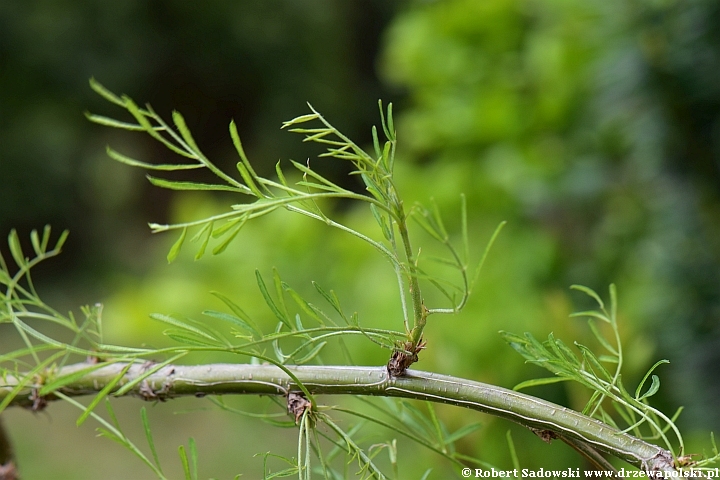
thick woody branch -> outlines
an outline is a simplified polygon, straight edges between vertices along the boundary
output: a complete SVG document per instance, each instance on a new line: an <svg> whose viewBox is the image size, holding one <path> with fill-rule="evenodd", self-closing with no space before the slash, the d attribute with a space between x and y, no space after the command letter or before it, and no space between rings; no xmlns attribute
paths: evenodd
<svg viewBox="0 0 720 480"><path fill-rule="evenodd" d="M667 451L577 412L532 396L495 386L449 376L407 369L405 376L391 377L384 367L312 366L287 366L289 370L310 394L339 394L401 397L449 404L472 409L516 422L537 432L547 432L570 443L580 443L589 448L618 457L648 472L676 473L671 454ZM148 400L164 400L182 396L193 396L239 394L286 395L300 390L296 381L279 367L270 365L226 364L209 364L193 366L168 365L151 374L127 393ZM126 384L147 374L150 368L147 364L112 363L89 372L58 389L65 395L75 396L95 394L115 379L127 368L123 377L114 388L115 392ZM12 400L11 405L31 406L37 402L37 389L40 384L21 393ZM53 373L53 378L71 375L89 367L86 363L65 366ZM0 402L9 395L17 380L7 376L4 385L0 384ZM51 393L45 400L53 400Z"/></svg>

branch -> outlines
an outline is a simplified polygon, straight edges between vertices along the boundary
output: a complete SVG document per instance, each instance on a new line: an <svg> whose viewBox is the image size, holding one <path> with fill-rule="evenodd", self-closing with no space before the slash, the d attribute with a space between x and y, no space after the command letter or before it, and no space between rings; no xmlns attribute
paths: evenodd
<svg viewBox="0 0 720 480"><path fill-rule="evenodd" d="M383 367L318 366L293 366L288 368L311 394L339 394L399 397L449 404L472 409L516 422L536 432L546 432L554 438L560 438L571 444L584 444L587 449L594 449L615 456L647 472L677 473L670 452L575 411L535 397L499 387L450 376L413 370L400 377L391 377ZM167 365L148 376L126 393L148 400L164 400L182 396L195 396L233 394L284 395L300 389L290 376L274 365L224 364L208 364L193 366ZM150 367L141 364L113 363L94 370L66 384L57 390L68 396L90 395L99 392L127 369L122 379L112 388L115 392L125 384L146 375ZM9 405L32 406L37 400L37 390L41 385L21 391ZM77 364L63 367L52 373L55 379L73 374L88 368L88 364ZM19 379L7 375L4 384L0 384L0 403L9 395ZM54 400L53 394L49 394L44 400Z"/></svg>

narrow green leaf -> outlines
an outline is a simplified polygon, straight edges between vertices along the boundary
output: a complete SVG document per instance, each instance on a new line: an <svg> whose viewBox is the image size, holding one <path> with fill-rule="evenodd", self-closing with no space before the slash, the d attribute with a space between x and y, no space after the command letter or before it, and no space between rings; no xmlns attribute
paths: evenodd
<svg viewBox="0 0 720 480"><path fill-rule="evenodd" d="M277 303L284 317L289 319L290 318L285 301L283 283L280 277L278 270L274 267L272 269L273 277L273 281L275 288Z"/></svg>
<svg viewBox="0 0 720 480"><path fill-rule="evenodd" d="M187 323L188 319L184 322L170 315L166 315L154 313L149 316L154 320L162 322L185 331L191 332L199 336L216 343L221 341L207 332L191 324Z"/></svg>
<svg viewBox="0 0 720 480"><path fill-rule="evenodd" d="M192 472L191 470L193 480L198 480L198 453L196 443L193 437L190 437L188 442L189 444L190 455L190 459L192 464Z"/></svg>
<svg viewBox="0 0 720 480"><path fill-rule="evenodd" d="M237 162L236 167L239 172L245 183L253 194L259 198L264 198L265 196L259 189L256 184L253 178L249 172L246 166L243 162Z"/></svg>
<svg viewBox="0 0 720 480"><path fill-rule="evenodd" d="M603 366L595 355L590 349L583 345L576 342L575 341L575 345L582 351L583 358L587 363L588 366L594 371L596 375L600 376L605 380L612 383L612 377L605 367Z"/></svg>
<svg viewBox="0 0 720 480"><path fill-rule="evenodd" d="M382 156L382 152L380 148L380 145L376 126L372 125L372 135L374 151L376 156L376 158L380 158Z"/></svg>
<svg viewBox="0 0 720 480"><path fill-rule="evenodd" d="M231 231L223 241L213 249L213 255L217 255L223 252L229 245L234 239L240 231L248 219L248 215L243 215L240 220L236 227Z"/></svg>
<svg viewBox="0 0 720 480"><path fill-rule="evenodd" d="M390 133L389 140L394 140L395 136L394 122L393 117L393 104L389 102L387 109L387 123L388 129Z"/></svg>
<svg viewBox="0 0 720 480"><path fill-rule="evenodd" d="M33 248L37 256L40 256L44 253L40 247L40 242L37 230L33 229L30 235Z"/></svg>
<svg viewBox="0 0 720 480"><path fill-rule="evenodd" d="M175 341L184 346L214 347L225 346L217 341L212 341L205 339L205 338L194 333L178 329L167 329L162 333L167 337Z"/></svg>
<svg viewBox="0 0 720 480"><path fill-rule="evenodd" d="M293 357L296 364L298 365L302 365L314 359L328 343L324 341L317 345L309 352L305 355L301 357Z"/></svg>
<svg viewBox="0 0 720 480"><path fill-rule="evenodd" d="M26 263L17 232L15 229L12 229L8 236L8 243L12 256L19 267L23 267Z"/></svg>
<svg viewBox="0 0 720 480"><path fill-rule="evenodd" d="M156 450L152 434L150 427L146 409L145 407L141 407L141 418L147 441L153 457L154 462L159 471L163 472L160 465L159 457Z"/></svg>
<svg viewBox="0 0 720 480"><path fill-rule="evenodd" d="M187 231L187 227L184 227L180 236L176 242L172 246L167 256L168 263L172 263L177 257L181 249L186 237Z"/></svg>
<svg viewBox="0 0 720 480"><path fill-rule="evenodd" d="M437 230L441 235L445 241L448 239L448 234L444 226L437 204L433 198L431 198L432 211L432 217Z"/></svg>
<svg viewBox="0 0 720 480"><path fill-rule="evenodd" d="M101 84L92 76L89 81L91 89L110 102L120 106L125 106L124 102L116 95L110 91Z"/></svg>
<svg viewBox="0 0 720 480"><path fill-rule="evenodd" d="M291 120L283 122L282 127L283 129L293 125L303 123L314 120L320 117L320 115L316 113L312 113L314 114L309 114L303 115L296 117Z"/></svg>
<svg viewBox="0 0 720 480"><path fill-rule="evenodd" d="M309 176L317 180L328 187L329 187L330 191L343 192L347 191L337 185L316 172L307 166L295 161L290 160L293 165L297 169Z"/></svg>
<svg viewBox="0 0 720 480"><path fill-rule="evenodd" d="M243 309L231 300L226 296L220 293L215 291L211 291L210 293L222 301L234 314L245 322L251 327L252 331L257 332L259 337L263 336L261 331L256 324Z"/></svg>
<svg viewBox="0 0 720 480"><path fill-rule="evenodd" d="M618 352L600 332L595 323L589 318L588 323L591 330L595 337L602 346L616 357L620 355Z"/></svg>
<svg viewBox="0 0 720 480"><path fill-rule="evenodd" d="M114 395L119 397L124 395L147 378L166 366L187 355L188 351L183 351L164 361L156 364L139 376L125 384L119 389L116 391Z"/></svg>
<svg viewBox="0 0 720 480"><path fill-rule="evenodd" d="M37 395L43 396L47 395L58 389L79 379L91 372L108 365L108 363L99 363L76 371L70 374L54 378L43 385Z"/></svg>
<svg viewBox="0 0 720 480"><path fill-rule="evenodd" d="M192 191L225 191L249 194L250 190L243 188L245 187L232 186L217 184L208 184L192 182L174 181L167 180L147 175L145 176L153 185L171 190Z"/></svg>
<svg viewBox="0 0 720 480"><path fill-rule="evenodd" d="M131 131L145 131L144 127L138 124L132 123L124 122L111 118L99 115L88 113L90 112L85 112L85 117L90 121L97 124L113 128L116 128ZM161 127L154 127L158 130L165 130Z"/></svg>
<svg viewBox="0 0 720 480"><path fill-rule="evenodd" d="M392 240L392 234L390 228L384 215L380 213L376 206L374 204L370 204L370 209L376 221L381 228L384 237L388 240Z"/></svg>
<svg viewBox="0 0 720 480"><path fill-rule="evenodd" d="M573 318L580 317L589 317L596 318L607 323L611 323L610 319L602 313L597 311L583 311L581 312L575 312L570 314L569 317Z"/></svg>
<svg viewBox="0 0 720 480"><path fill-rule="evenodd" d="M520 469L518 457L516 451L515 445L512 437L511 430L508 430L506 434L506 438L508 445L513 466L516 471Z"/></svg>
<svg viewBox="0 0 720 480"><path fill-rule="evenodd" d="M346 317L342 310L339 302L335 292L331 290L328 294L320 285L313 281L312 284L316 289L335 310L341 317L347 321Z"/></svg>
<svg viewBox="0 0 720 480"><path fill-rule="evenodd" d="M478 422L466 425L457 430L451 434L445 437L445 444L451 444L479 429L483 426Z"/></svg>
<svg viewBox="0 0 720 480"><path fill-rule="evenodd" d="M109 382L93 399L87 407L85 407L83 412L76 422L76 426L82 425L98 404L107 397L107 396L124 377L133 364L132 362L129 362L118 375ZM114 416L114 411L112 417L117 427L117 420ZM111 412L111 407L109 407Z"/></svg>
<svg viewBox="0 0 720 480"><path fill-rule="evenodd" d="M148 170L171 171L204 168L204 165L200 163L192 164L152 164L140 161L127 156L120 153L108 146L106 148L106 152L109 157L119 162L130 166L148 169Z"/></svg>
<svg viewBox="0 0 720 480"><path fill-rule="evenodd" d="M502 221L496 228L486 246L480 261L477 266L474 273L472 281L470 285L469 291L472 291L473 288L478 279L483 266L486 260L490 250L502 229L506 225L507 221Z"/></svg>
<svg viewBox="0 0 720 480"><path fill-rule="evenodd" d="M266 197L258 188L255 184L254 179L258 179L258 176L254 170L247 157L244 150L234 121L231 121L229 128L232 140L237 152L241 159L236 166L244 180L252 192L259 198ZM266 188L266 192L270 195L270 191Z"/></svg>
<svg viewBox="0 0 720 480"><path fill-rule="evenodd" d="M184 445L180 445L178 448L178 452L180 457L182 466L185 476L185 480L192 480L189 463L187 455L185 449Z"/></svg>
<svg viewBox="0 0 720 480"><path fill-rule="evenodd" d="M604 308L604 304L602 300L597 293L593 290L587 287L580 285L573 285L569 288L580 291L584 293L592 298L597 302L601 309Z"/></svg>
<svg viewBox="0 0 720 480"><path fill-rule="evenodd" d="M652 381L651 385L647 392L637 398L638 402L644 399L654 395L659 389L660 385L660 381L657 375L653 374L651 377Z"/></svg>
<svg viewBox="0 0 720 480"><path fill-rule="evenodd" d="M435 239L441 243L445 240L442 235L429 220L428 222L427 211L418 209L419 210L414 211L412 215L413 220Z"/></svg>
<svg viewBox="0 0 720 480"><path fill-rule="evenodd" d="M43 235L41 243L40 248L42 252L46 252L47 247L49 242L51 231L51 226L46 224L43 230Z"/></svg>
<svg viewBox="0 0 720 480"><path fill-rule="evenodd" d="M273 300L268 291L264 281L259 271L260 270L255 270L256 278L258 286L265 301L268 306L276 317L291 330L293 330L293 326L287 317L286 318Z"/></svg>
<svg viewBox="0 0 720 480"><path fill-rule="evenodd" d="M670 363L667 359L663 359L658 361L647 371L642 380L639 384L635 392L635 397L638 401L646 396L640 397L640 393L645 383L648 378L656 368L663 364L668 364ZM652 389L652 384L650 389Z"/></svg>
<svg viewBox="0 0 720 480"><path fill-rule="evenodd" d="M378 99L378 105L380 113L381 121L381 125L384 133L387 139L391 139L393 137L392 136L388 128L386 121L385 112L383 108L382 101Z"/></svg>
<svg viewBox="0 0 720 480"><path fill-rule="evenodd" d="M202 229L190 240L194 242L198 240L200 235L204 234L204 238L195 256L195 260L199 260L204 255L212 233L214 222L209 222L202 227Z"/></svg>
<svg viewBox="0 0 720 480"><path fill-rule="evenodd" d="M54 247L55 251L59 252L66 241L69 235L69 230L64 230L61 234L56 243Z"/></svg>
<svg viewBox="0 0 720 480"><path fill-rule="evenodd" d="M618 356L604 355L600 355L599 354L598 359L603 362L612 363L616 364L620 362Z"/></svg>
<svg viewBox="0 0 720 480"><path fill-rule="evenodd" d="M551 384L568 381L572 379L565 377L556 376L554 377L550 377L534 379L528 380L520 383L514 386L512 390L518 391L530 387Z"/></svg>
<svg viewBox="0 0 720 480"><path fill-rule="evenodd" d="M321 325L324 325L324 322L321 317L317 313L315 308L310 303L306 301L293 289L283 283L283 288L291 297L295 302L304 312Z"/></svg>
<svg viewBox="0 0 720 480"><path fill-rule="evenodd" d="M185 141L191 149L195 151L199 155L201 155L200 150L195 142L187 125L183 116L178 111L174 110L172 113L172 117L175 124L178 130Z"/></svg>
<svg viewBox="0 0 720 480"><path fill-rule="evenodd" d="M281 168L280 161L278 161L275 168L278 179L282 185L287 187L288 185L287 181L283 173Z"/></svg>
<svg viewBox="0 0 720 480"><path fill-rule="evenodd" d="M237 316L225 313L212 310L205 310L201 314L214 318L233 324L241 329L250 333L257 338L262 338L262 333L252 324L241 318Z"/></svg>

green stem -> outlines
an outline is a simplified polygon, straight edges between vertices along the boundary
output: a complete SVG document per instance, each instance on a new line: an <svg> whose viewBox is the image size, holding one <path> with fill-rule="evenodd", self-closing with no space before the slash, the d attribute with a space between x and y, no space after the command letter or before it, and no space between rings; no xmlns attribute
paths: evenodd
<svg viewBox="0 0 720 480"><path fill-rule="evenodd" d="M414 322L410 337L413 347L419 346L421 340L427 317L427 310L424 306L416 268L414 256L407 227L407 220L401 204L399 204L397 216L399 220L397 224L398 228L404 248L409 270L409 290L413 306Z"/></svg>
<svg viewBox="0 0 720 480"><path fill-rule="evenodd" d="M411 370L401 377L389 377L386 367L312 366L286 367L311 394L331 394L366 395L408 398L448 404L468 408L510 420L534 430L550 431L561 437L617 457L648 472L676 472L670 452L580 413L538 398L499 387L450 376ZM235 394L286 395L289 391L298 390L297 384L288 374L274 365L211 364L194 366L166 365L129 390L127 394L151 400L188 396ZM127 363L114 363L89 372L81 377L75 378L60 389L63 395L74 396L95 394L111 382L127 367ZM115 391L147 372L142 365L134 364L129 367L123 379L116 384ZM9 375L0 387L0 403L20 380ZM54 374L55 378L71 375L86 367L86 363L59 368ZM28 405L32 403L30 388L21 392L11 401L11 405ZM46 400L53 400L52 393Z"/></svg>

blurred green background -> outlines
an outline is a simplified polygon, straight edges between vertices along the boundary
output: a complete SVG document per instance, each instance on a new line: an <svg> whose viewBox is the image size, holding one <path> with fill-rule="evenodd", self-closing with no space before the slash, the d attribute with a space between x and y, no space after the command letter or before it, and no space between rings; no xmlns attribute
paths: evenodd
<svg viewBox="0 0 720 480"><path fill-rule="evenodd" d="M507 220L466 311L456 317L432 318L426 334L429 346L416 367L508 386L543 373L529 366L496 335L500 329L592 343L586 324L567 315L592 305L567 287L578 282L606 295L609 282L618 286L622 332L628 353L625 383L633 388L656 358L672 361L658 371L663 382L655 403L670 413L684 404L681 420L693 452L708 444L708 431L720 427L720 320L720 4L712 0L565 1L495 0L402 1L361 0L171 2L38 0L0 4L0 234L17 227L23 239L46 223L72 232L61 257L39 267L34 277L47 302L65 310L101 301L109 341L133 345L166 343L147 314L179 312L198 318L201 310L221 307L208 292L217 289L240 303L269 331L273 323L254 282L255 267L268 276L273 265L293 288L315 299L311 279L336 291L349 311L358 311L362 324L402 328L391 267L368 247L316 223L281 212L248 226L224 255L194 262L189 251L168 267L165 256L174 236L149 234L147 221L162 223L223 211L236 199L208 194L173 194L150 187L140 172L115 163L103 153L106 145L141 160L170 164L173 155L143 135L109 130L86 122L82 112L120 115L87 87L91 75L112 90L151 104L166 119L173 108L182 112L206 156L229 170L236 160L226 125L235 118L249 156L261 174L269 175L278 160L313 158L319 150L278 129L282 121L307 112L306 100L358 144L369 145L371 125L379 123L376 100L394 101L399 142L397 181L408 205L434 197L451 230L459 231L459 193L467 194L470 232L476 260L497 223ZM198 440L202 478L260 477L264 451L294 455L296 433L218 411L205 402L187 399L148 407L169 476L181 475L175 449L192 436ZM24 478L153 478L148 470L113 442L96 439L91 423L75 429L76 410L58 404L39 414L13 410L3 414L14 438ZM451 428L481 420L483 428L461 442L457 448L503 467L510 467L504 432L512 427L523 467L580 466L581 460L561 445L546 445L507 423L456 409L438 408ZM401 478L416 478L433 466L432 478L452 478L460 473L430 454L421 465L414 446L400 442ZM579 409L586 397L580 390L563 385L529 392ZM361 189L344 164L313 160L313 166L349 188ZM373 230L370 212L343 204L331 207L346 223ZM142 443L137 399L115 402L130 431ZM388 352L359 342L352 350L360 364L383 365ZM243 409L264 408L260 399L232 399ZM380 443L393 434L375 431L367 441ZM11 330L0 325L0 345L8 345ZM196 361L218 361L209 355Z"/></svg>

